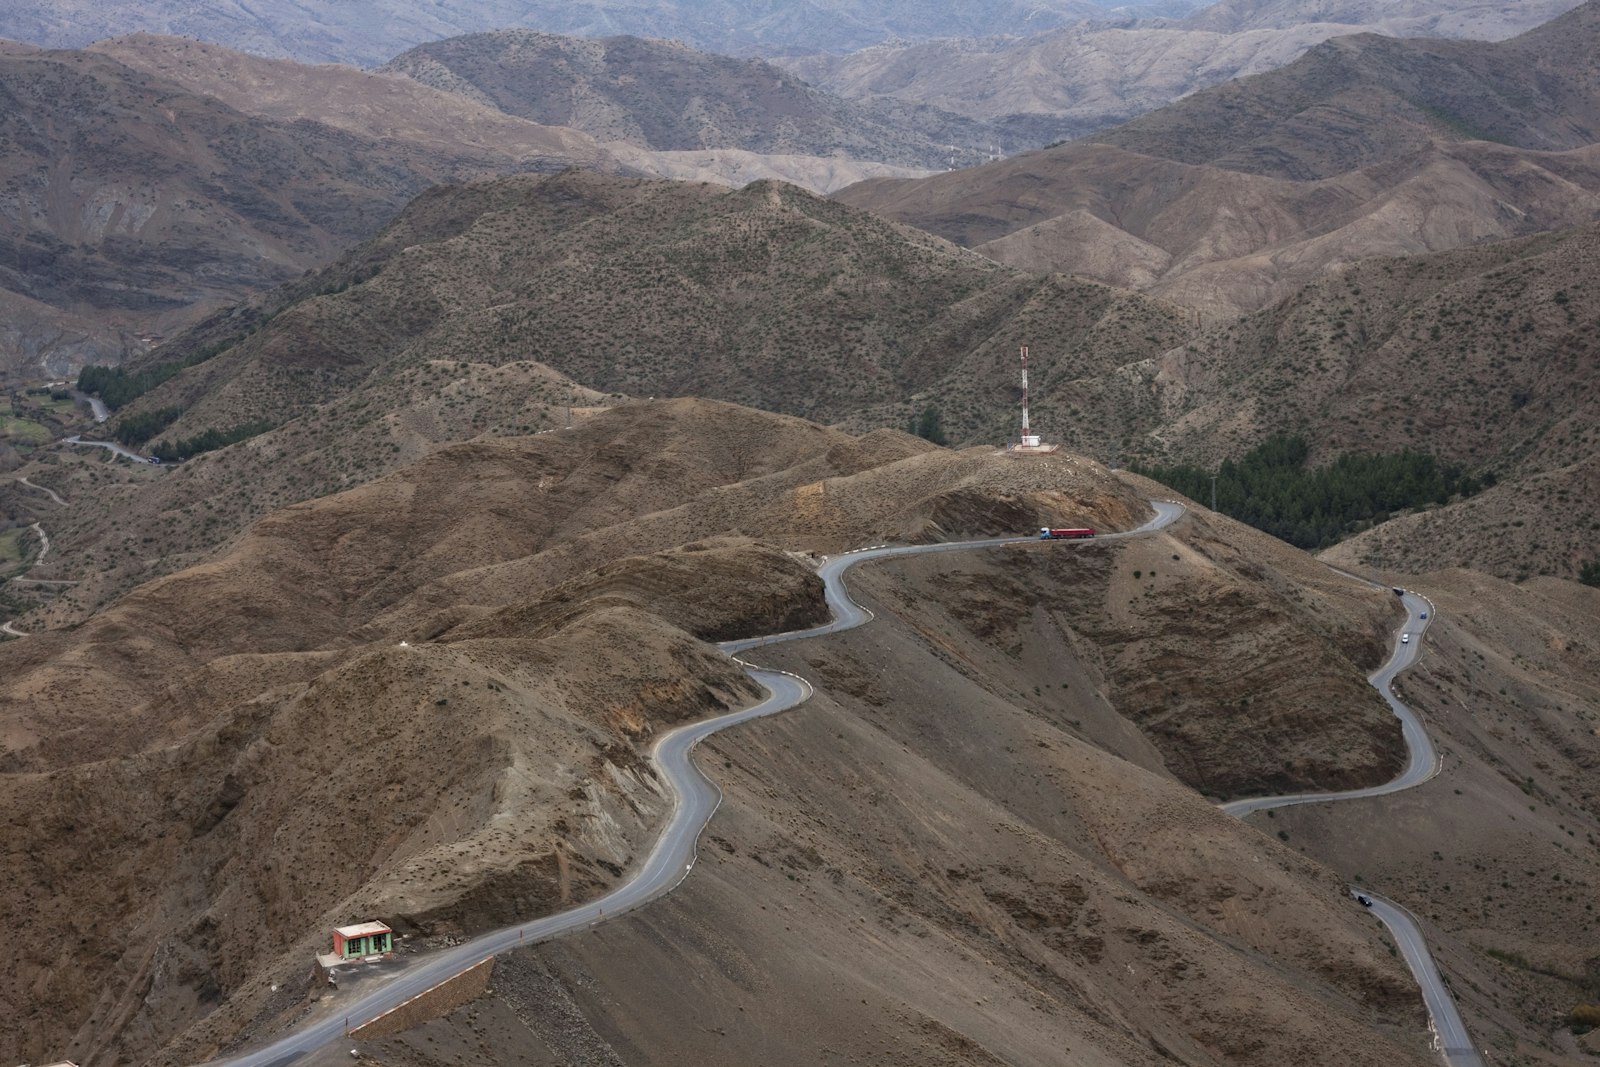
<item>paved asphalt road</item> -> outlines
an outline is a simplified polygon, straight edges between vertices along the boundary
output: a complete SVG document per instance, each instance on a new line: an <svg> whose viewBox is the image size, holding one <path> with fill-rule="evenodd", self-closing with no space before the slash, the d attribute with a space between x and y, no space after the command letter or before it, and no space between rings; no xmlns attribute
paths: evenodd
<svg viewBox="0 0 1600 1067"><path fill-rule="evenodd" d="M1369 682L1382 694L1401 723L1409 755L1407 766L1398 777L1382 785L1349 791L1309 793L1245 799L1220 805L1222 812L1242 818L1257 811L1302 804L1377 797L1409 789L1434 777L1440 769L1440 759L1418 716L1392 693L1393 679L1417 659L1424 633L1436 616L1431 603L1422 596L1408 591L1402 599L1408 618L1394 638L1392 655L1385 665L1369 677ZM1474 1046L1450 992L1445 986L1414 917L1402 907L1365 889L1352 890L1352 896L1365 896L1371 901L1370 910L1389 930L1420 987L1441 1054L1452 1067L1483 1067L1483 1062ZM1349 577L1376 585L1356 574ZM1410 634L1410 642L1402 642L1401 634Z"/></svg>
<svg viewBox="0 0 1600 1067"><path fill-rule="evenodd" d="M219 1067L282 1067L316 1050L426 990L490 956L590 926L648 903L676 887L692 869L699 836L721 802L721 791L691 762L692 749L704 738L729 727L786 710L804 702L813 693L810 684L796 675L745 665L751 676L769 695L751 708L676 728L657 740L650 757L675 797L673 814L644 864L628 882L590 904L488 933L449 950L417 959L384 984L337 1007L338 1014L317 1020L259 1050L213 1062ZM762 645L822 635L856 627L872 619L871 612L855 603L843 586L844 573L860 563L888 557L986 548L1037 540L1037 536L873 549L828 558L820 569L835 620L822 626L783 635L723 643L719 648L731 655ZM1153 502L1156 515L1137 530L1096 538L1109 541L1145 534L1172 524L1185 510L1176 504Z"/></svg>
<svg viewBox="0 0 1600 1067"><path fill-rule="evenodd" d="M114 442L96 441L82 439L80 435L75 434L62 439L63 443L80 446L105 448L123 457L142 463L149 463L147 457Z"/></svg>
<svg viewBox="0 0 1600 1067"><path fill-rule="evenodd" d="M1346 800L1386 795L1411 788L1433 777L1440 769L1437 753L1418 716L1395 697L1391 688L1394 678L1413 663L1418 656L1423 635L1433 618L1430 602L1415 593L1407 592L1402 599L1409 616L1399 633L1394 636L1392 655L1386 664L1368 678L1369 683L1383 695L1402 725L1403 736L1409 753L1408 765L1399 776L1387 783L1362 789L1340 792L1318 792L1237 800L1220 806L1223 812L1242 818L1254 812L1300 804ZM1409 643L1401 643L1401 633L1410 634ZM1425 620L1420 618L1425 612L1429 617Z"/></svg>
<svg viewBox="0 0 1600 1067"><path fill-rule="evenodd" d="M836 633L862 625L873 618L871 611L855 602L844 588L843 577L850 569L864 562L887 558L989 548L1038 541L1037 534L972 541L889 547L884 546L855 551L827 558L817 572L825 584L826 596L833 618L830 622L810 629L727 642L718 647L731 655L770 644ZM1165 528L1182 515L1185 509L1179 505L1162 501L1151 501L1155 516L1143 525L1131 531L1097 536L1094 541L1118 540L1147 534Z"/></svg>
<svg viewBox="0 0 1600 1067"><path fill-rule="evenodd" d="M1364 896L1371 901L1370 910L1393 934L1397 947L1419 983L1441 1055L1451 1067L1483 1067L1483 1063L1431 956L1416 921L1409 911L1387 899L1364 889L1352 890L1352 897Z"/></svg>
<svg viewBox="0 0 1600 1067"><path fill-rule="evenodd" d="M100 398L74 390L72 395L88 404L91 410L93 419L96 423L103 423L109 419L109 408Z"/></svg>
<svg viewBox="0 0 1600 1067"><path fill-rule="evenodd" d="M674 889L692 869L699 835L720 803L721 793L692 763L689 753L704 737L733 725L780 712L807 700L812 688L801 678L779 672L751 669L751 675L769 694L763 701L739 712L679 727L661 737L652 750L652 759L677 796L669 822L643 865L628 882L594 902L550 916L490 932L454 948L419 959L388 982L338 1008L338 1015L319 1020L257 1051L218 1062L235 1067L275 1067L290 1063L344 1035L347 1026L357 1027L490 956L596 924L603 920L632 910Z"/></svg>

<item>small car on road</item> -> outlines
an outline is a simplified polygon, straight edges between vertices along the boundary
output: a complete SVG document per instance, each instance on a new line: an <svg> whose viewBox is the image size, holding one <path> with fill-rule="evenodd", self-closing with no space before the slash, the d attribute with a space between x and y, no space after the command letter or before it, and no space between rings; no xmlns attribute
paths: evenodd
<svg viewBox="0 0 1600 1067"><path fill-rule="evenodd" d="M1403 644L1408 644L1411 636L1408 632L1402 635L1401 642Z"/></svg>

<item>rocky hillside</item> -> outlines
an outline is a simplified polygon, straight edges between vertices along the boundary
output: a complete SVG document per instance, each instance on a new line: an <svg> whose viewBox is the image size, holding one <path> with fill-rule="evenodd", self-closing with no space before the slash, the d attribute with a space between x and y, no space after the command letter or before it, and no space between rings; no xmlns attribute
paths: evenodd
<svg viewBox="0 0 1600 1067"><path fill-rule="evenodd" d="M1311 24L1369 28L1396 37L1432 37L1495 40L1510 37L1578 5L1567 0L1549 0L1520 4L1495 3L1487 0L1273 0L1219 0L1183 18L1178 24L1181 28L1226 33L1236 33Z"/></svg>
<svg viewBox="0 0 1600 1067"><path fill-rule="evenodd" d="M1101 143L1075 143L968 171L909 182L869 182L838 194L841 200L929 230L1018 266L1067 272L1137 287L1219 319L1265 306L1336 266L1367 256L1432 251L1588 222L1599 181L1592 118L1599 96L1579 55L1600 46L1600 9L1592 0L1549 26L1505 43L1395 41L1370 35L1332 42L1280 71L1203 92L1097 138Z"/></svg>
<svg viewBox="0 0 1600 1067"><path fill-rule="evenodd" d="M1170 308L1111 290L1019 273L929 236L775 182L739 190L571 172L550 178L517 178L435 191L420 198L381 235L262 308L233 310L132 368L202 360L139 399L128 412L182 408L168 437L266 419L283 422L341 395L435 362L489 365L533 360L603 394L711 396L825 420L888 404L902 426L920 394L956 378L973 406L952 429L963 439L978 427L1009 428L1016 345L1037 336L1103 369L1171 347L1184 324Z"/></svg>
<svg viewBox="0 0 1600 1067"><path fill-rule="evenodd" d="M1003 554L904 561L857 573L880 615L868 628L801 648L765 650L766 660L816 680L819 694L805 710L712 739L706 758L726 796L687 889L590 937L540 946L497 964L493 993L435 1023L361 1047L362 1056L441 1067L582 1054L601 1062L758 1062L797 1067L828 1058L890 1064L1059 1064L1064 1050L1085 1064L1124 1065L1430 1062L1416 1000L1373 925L1359 918L1334 876L1270 834L1244 833L1171 778L1108 693L1111 652L1075 631L1074 612L1059 610L1078 573L1048 545ZM1164 573L1140 607L1171 624L1182 597L1156 602L1178 587L1203 595L1232 585L1234 560L1193 550L1188 529L1150 543ZM1323 621L1358 628L1364 612L1388 606L1356 585L1335 590L1326 571L1313 581ZM1278 632L1241 598L1239 649L1295 628L1304 609L1282 598L1295 619ZM1250 588L1307 571L1271 553ZM1104 590L1121 601L1136 583L1120 549L1105 572L1121 572ZM1025 611L990 591L1023 594Z"/></svg>
<svg viewBox="0 0 1600 1067"><path fill-rule="evenodd" d="M947 452L890 431L859 439L789 418L696 400L632 406L551 435L454 445L360 489L274 513L209 562L145 585L83 624L4 645L2 811L25 812L1 900L18 964L4 975L3 1055L190 1063L299 1019L313 990L294 979L331 924L380 915L403 932L406 950L593 896L629 869L666 813L660 785L638 756L666 725L751 700L751 688L699 638L800 626L818 616L820 587L793 554L891 538L988 534L1055 520L1128 527L1143 517L1139 490L1074 456L1026 463L985 450ZM1038 543L958 577L944 606L927 602L928 572L872 588L911 623L784 654L822 683L817 708L717 748L729 795L706 852L706 887L641 914L671 945L700 925L691 912L724 894L784 907L787 931L743 937L754 914L723 912L729 950L758 952L771 936L803 938L817 957L847 961L868 942L908 975L888 1016L840 1014L870 994L861 982L805 983L779 969L766 980L794 991L795 1019L830 1017L830 1041L854 1048L928 1046L938 1063L1011 1047L1029 1027L980 1024L945 993L950 961L981 947L994 1012L1033 1018L1032 997L1050 997L1049 1046L1100 1048L1106 1063L1155 1063L1151 1039L1193 1061L1225 1034L1263 1033L1240 1062L1265 1066L1315 1033L1338 1033L1338 1063L1426 1063L1425 1029L1404 973L1328 871L1223 816L1182 784L1202 765L1222 790L1277 775L1278 756L1191 731L1179 750L1140 740L1132 664L1183 638L1172 612L1122 613L1132 572L1161 569L1160 592L1233 605L1233 656L1274 642L1297 651L1283 691L1350 692L1350 715L1310 719L1318 729L1373 730L1371 747L1341 745L1343 765L1304 761L1287 781L1360 780L1386 773L1397 738L1380 704L1354 680L1375 651L1391 598L1324 576L1307 584L1298 553L1233 550L1230 526L1185 528L1133 555L1072 562ZM1221 700L1230 660L1218 655L1171 679L1194 699ZM630 952L632 973L675 988L682 955ZM659 1046L692 1056L705 1028L651 1024ZM652 1018L650 999L628 998L631 1010L602 1028L616 1039ZM1014 604L997 614L997 590L1035 602L1050 626L1020 626ZM554 1023L559 998L524 1017L535 1029ZM836 780L811 801L812 760ZM590 980L622 992L602 955ZM909 816L933 802L941 828ZM787 893L747 891L772 877Z"/></svg>
<svg viewBox="0 0 1600 1067"><path fill-rule="evenodd" d="M839 547L885 536L951 535L1053 521L1135 522L1139 501L1103 471L1086 465L1046 472L985 453L950 453L893 432L862 440L789 418L692 400L633 407L553 435L454 446L359 490L273 514L211 562L143 586L84 624L5 645L0 811L58 811L32 820L3 897L21 966L7 972L5 1054L28 1060L69 1043L80 1058L117 1051L135 1060L237 993L249 1012L272 1009L265 976L298 966L336 916L378 908L418 934L480 926L515 908L590 893L619 872L661 812L656 785L638 772L637 750L662 724L749 699L750 686L688 634L765 632L808 623L820 611L820 587L790 555L749 542L748 533L790 549ZM49 965L83 914L117 930L68 970ZM335 870L311 861L356 825L376 826ZM350 753L350 730L386 739L357 758ZM591 792L586 781L611 763L624 779ZM247 941L217 935L243 922L261 934ZM593 655L595 643L612 643L628 665ZM76 868L77 897L59 892L61 872ZM137 803L113 799L135 781L144 783ZM288 833L298 842L289 852L268 844Z"/></svg>
<svg viewBox="0 0 1600 1067"><path fill-rule="evenodd" d="M828 154L757 152L742 147L664 153L625 143L610 153L581 131L545 125L397 76L266 59L182 38L142 35L100 42L91 51L50 53L18 46L0 50L0 87L7 104L0 135L11 148L0 193L9 251L0 256L0 373L38 381L73 375L84 363L114 364L133 357L217 307L300 275L375 232L415 195L434 184L578 167L737 183L778 177L826 191L873 176L906 176L925 172ZM880 122L852 135L863 151L896 135ZM927 156L928 143L902 138Z"/></svg>
<svg viewBox="0 0 1600 1067"><path fill-rule="evenodd" d="M489 144L464 136L431 139L419 128L430 121L419 113L407 131L362 129L355 123L321 123L287 109L274 117L237 110L213 96L97 53L11 50L0 54L0 175L0 319L0 371L59 377L90 361L115 362L146 349L153 337L172 334L210 308L298 276L379 229L413 196L433 184L512 169L556 169L575 164L618 166L584 137L520 123L516 135L500 129Z"/></svg>
<svg viewBox="0 0 1600 1067"><path fill-rule="evenodd" d="M1586 456L1600 412L1596 362L1600 299L1586 282L1600 263L1600 228L1590 227L1433 255L1361 261L1281 302L1190 342L1148 367L1148 385L1161 394L1165 423L1159 437L1170 453L1209 462L1247 449L1275 430L1308 433L1324 456L1362 447L1385 452L1416 445L1477 469L1513 476L1567 465Z"/></svg>
<svg viewBox="0 0 1600 1067"><path fill-rule="evenodd" d="M1512 579L1543 573L1575 578L1581 565L1600 555L1593 543L1595 426L1600 417L1595 335L1600 323L1600 304L1589 283L1600 260L1600 228L1589 228L1429 256L1362 262L1263 311L1178 348L1139 370L1128 392L1160 395L1161 426L1142 443L1152 451L1210 462L1243 452L1273 431L1305 434L1326 458L1348 450L1392 451L1414 447L1497 476L1502 484L1463 503L1386 524L1332 551L1335 559L1405 572L1467 565Z"/></svg>
<svg viewBox="0 0 1600 1067"><path fill-rule="evenodd" d="M1600 883L1592 839L1600 833L1600 808L1592 782L1600 741L1593 729L1600 716L1599 592L1565 579L1535 577L1517 585L1473 571L1450 570L1404 579L1427 593L1439 611L1416 666L1401 678L1399 692L1421 713L1446 755L1444 772L1378 817L1364 805L1307 806L1252 820L1334 866L1380 886L1426 920L1429 941L1480 1047L1493 1059L1581 1063L1596 1047L1563 1024L1575 1004L1592 1000L1588 943L1570 935L1597 929L1588 889Z"/></svg>
<svg viewBox="0 0 1600 1067"><path fill-rule="evenodd" d="M431 88L416 79L329 64L313 65L261 57L189 39L141 34L97 43L91 49L112 56L124 64L179 83L194 92L214 96L244 113L279 121L312 120L365 136L375 133L424 151L477 160L476 168L455 171L457 180L543 168L542 163L560 162L608 171L622 170L681 180L712 181L736 186L763 179L782 179L824 193L873 176L921 176L926 168L892 166L851 155L762 152L736 147L666 151L614 140L601 149L586 135L565 126L543 126L464 94ZM861 120L869 128L925 154L929 151L916 135L883 126L896 121L894 114ZM831 101L847 126L868 109ZM873 142L861 143L858 136L855 147L874 159L881 157ZM953 117L933 115L934 128ZM601 126L598 135L610 137L615 131ZM581 126L582 114L569 117Z"/></svg>
<svg viewBox="0 0 1600 1067"><path fill-rule="evenodd" d="M626 37L588 39L508 29L427 43L400 55L382 68L538 123L574 128L602 142L623 142L655 151L737 149L764 154L844 157L932 169L970 165L985 158L995 134L983 124L916 103L851 103L807 84L764 61L707 54L675 42Z"/></svg>

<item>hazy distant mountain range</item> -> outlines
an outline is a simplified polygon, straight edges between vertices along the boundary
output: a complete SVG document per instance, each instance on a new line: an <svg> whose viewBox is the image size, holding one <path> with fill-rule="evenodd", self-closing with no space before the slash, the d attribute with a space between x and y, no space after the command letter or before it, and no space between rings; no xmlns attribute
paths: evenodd
<svg viewBox="0 0 1600 1067"><path fill-rule="evenodd" d="M1206 90L1096 137L980 168L909 182L876 181L842 191L841 199L930 231L1024 269L1069 272L1151 292L1220 319L1263 307L1337 266L1370 256L1436 251L1592 221L1600 201L1600 92L1589 59L1600 45L1600 4L1593 1L1519 38L1499 43L1394 39L1367 34L1329 41L1284 69Z"/></svg>
<svg viewBox="0 0 1600 1067"><path fill-rule="evenodd" d="M1200 5L1178 0L1121 6L1088 0L995 0L979 3L950 0L580 0L360 0L311 5L295 0L210 0L199 5L188 0L148 0L139 4L106 4L91 0L11 0L0 8L0 36L55 47L81 47L100 39L141 31L193 37L249 51L313 62L344 62L375 67L414 45L467 33L515 27L584 36L631 35L681 40L704 50L740 54L796 54L849 51L885 42L1037 33L1086 20L1182 14Z"/></svg>
<svg viewBox="0 0 1600 1067"><path fill-rule="evenodd" d="M816 55L779 60L782 66L816 85L850 98L884 98L927 105L995 124L1007 132L1003 148L1012 153L1092 132L1153 110L1190 93L1236 78L1278 69L1321 42L1342 35L1369 31L1395 37L1432 37L1501 40L1536 27L1576 6L1576 0L1407 0L1403 2L1283 0L1225 0L1180 22L1148 22L1126 26L1080 25L1018 38L940 40L864 49L848 55Z"/></svg>

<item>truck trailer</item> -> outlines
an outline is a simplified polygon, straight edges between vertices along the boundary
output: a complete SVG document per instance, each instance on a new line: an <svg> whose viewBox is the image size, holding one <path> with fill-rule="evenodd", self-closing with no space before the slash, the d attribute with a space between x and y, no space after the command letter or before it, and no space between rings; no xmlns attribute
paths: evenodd
<svg viewBox="0 0 1600 1067"><path fill-rule="evenodd" d="M1097 531L1093 528L1053 528L1045 527L1040 529L1039 539L1043 540L1062 539L1084 539L1093 538Z"/></svg>

